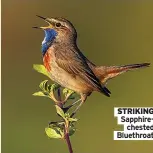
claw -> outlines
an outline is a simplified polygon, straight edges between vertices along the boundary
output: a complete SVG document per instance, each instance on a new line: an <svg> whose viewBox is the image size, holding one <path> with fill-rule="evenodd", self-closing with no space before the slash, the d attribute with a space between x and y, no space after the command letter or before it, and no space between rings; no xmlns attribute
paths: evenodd
<svg viewBox="0 0 153 153"><path fill-rule="evenodd" d="M65 113L72 107L80 101L82 100L80 99L76 101L70 105L66 107L63 107L62 109L64 112Z"/></svg>

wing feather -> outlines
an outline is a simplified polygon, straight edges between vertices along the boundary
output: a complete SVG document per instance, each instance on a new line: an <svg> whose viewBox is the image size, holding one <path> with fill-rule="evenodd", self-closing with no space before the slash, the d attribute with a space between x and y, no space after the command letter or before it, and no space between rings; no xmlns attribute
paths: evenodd
<svg viewBox="0 0 153 153"><path fill-rule="evenodd" d="M99 91L103 92L106 96L109 96L108 88L107 91L105 88L107 87L102 87L102 86L99 81L99 80L95 75L86 62L86 60L78 53L80 52L75 52L72 50L66 50L62 52L60 51L56 51L55 55L56 57L56 62L58 65L60 67L70 74L74 75L74 77L78 76L82 79L86 81L89 85L93 87Z"/></svg>

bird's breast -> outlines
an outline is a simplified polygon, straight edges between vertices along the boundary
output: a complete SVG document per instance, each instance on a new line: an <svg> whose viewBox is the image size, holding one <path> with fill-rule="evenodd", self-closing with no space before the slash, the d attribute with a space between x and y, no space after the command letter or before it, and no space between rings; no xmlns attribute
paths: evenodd
<svg viewBox="0 0 153 153"><path fill-rule="evenodd" d="M51 55L49 52L46 52L43 58L44 65L48 72L52 71L51 70L51 58L52 60Z"/></svg>

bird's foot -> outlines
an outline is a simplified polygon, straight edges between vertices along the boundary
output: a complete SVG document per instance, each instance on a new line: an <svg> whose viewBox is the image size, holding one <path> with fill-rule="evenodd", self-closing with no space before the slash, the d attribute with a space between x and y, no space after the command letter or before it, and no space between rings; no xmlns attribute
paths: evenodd
<svg viewBox="0 0 153 153"><path fill-rule="evenodd" d="M81 99L80 99L76 101L70 105L66 107L62 107L62 109L64 112L65 113L72 107L77 104L77 103L81 101Z"/></svg>

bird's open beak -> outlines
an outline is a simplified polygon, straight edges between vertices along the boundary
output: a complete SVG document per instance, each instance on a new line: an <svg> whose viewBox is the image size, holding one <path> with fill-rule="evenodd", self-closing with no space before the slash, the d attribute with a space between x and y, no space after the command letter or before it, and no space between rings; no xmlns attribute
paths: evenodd
<svg viewBox="0 0 153 153"><path fill-rule="evenodd" d="M35 15L38 17L42 19L49 24L48 26L44 27L34 27L32 28L43 29L43 30L46 29L50 28L51 29L53 27L51 21L50 22L49 18L41 17L43 16Z"/></svg>

